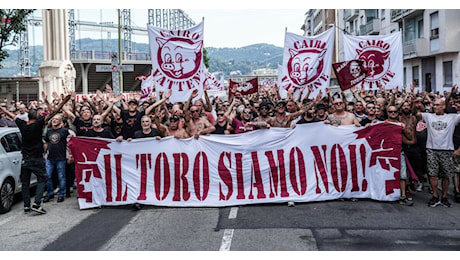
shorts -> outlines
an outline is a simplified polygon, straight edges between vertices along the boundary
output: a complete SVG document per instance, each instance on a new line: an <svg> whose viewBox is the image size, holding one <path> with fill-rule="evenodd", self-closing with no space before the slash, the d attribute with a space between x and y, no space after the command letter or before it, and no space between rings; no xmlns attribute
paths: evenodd
<svg viewBox="0 0 460 260"><path fill-rule="evenodd" d="M435 150L427 148L427 172L429 176L436 177L447 178L445 177L451 178L455 170L454 165L453 158L452 160L453 151L449 150Z"/></svg>
<svg viewBox="0 0 460 260"><path fill-rule="evenodd" d="M418 178L421 179L419 178L423 177L418 175L423 175L424 172L426 172L426 157L425 152L423 153L420 152L420 148L416 145L408 145L402 144L402 149L415 173L416 173Z"/></svg>

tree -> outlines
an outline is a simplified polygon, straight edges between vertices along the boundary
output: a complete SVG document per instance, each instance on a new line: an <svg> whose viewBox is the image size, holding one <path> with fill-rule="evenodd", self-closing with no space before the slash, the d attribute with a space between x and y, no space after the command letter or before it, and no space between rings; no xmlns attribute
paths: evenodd
<svg viewBox="0 0 460 260"><path fill-rule="evenodd" d="M20 33L26 30L26 18L33 13L36 9L0 9L0 70L2 67L1 62L9 56L8 52L3 48L9 46L15 46L18 42L20 35Z"/></svg>
<svg viewBox="0 0 460 260"><path fill-rule="evenodd" d="M209 68L209 58L207 53L207 49L203 48L203 61L206 68Z"/></svg>

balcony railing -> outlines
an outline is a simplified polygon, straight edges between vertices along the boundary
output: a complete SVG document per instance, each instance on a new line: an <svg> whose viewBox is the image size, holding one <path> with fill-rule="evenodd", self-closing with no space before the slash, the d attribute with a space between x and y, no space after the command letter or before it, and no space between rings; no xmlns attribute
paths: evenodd
<svg viewBox="0 0 460 260"><path fill-rule="evenodd" d="M418 56L427 56L429 53L428 47L428 43L427 39L423 38L420 38L412 40L403 42L403 52L404 58L408 58Z"/></svg>
<svg viewBox="0 0 460 260"><path fill-rule="evenodd" d="M379 19L373 19L369 21L364 25L361 25L360 28L360 35L378 35L380 31L380 27L381 23Z"/></svg>
<svg viewBox="0 0 460 260"><path fill-rule="evenodd" d="M93 50L87 51L78 50L74 52L71 52L70 56L72 61L91 60L104 60L111 61L112 57L112 52L108 52L96 51ZM148 53L127 53L123 52L122 55L122 60L131 61L150 61L151 59L150 54Z"/></svg>
<svg viewBox="0 0 460 260"><path fill-rule="evenodd" d="M349 21L355 18L359 15L359 9L345 9L344 12L344 19L347 21Z"/></svg>

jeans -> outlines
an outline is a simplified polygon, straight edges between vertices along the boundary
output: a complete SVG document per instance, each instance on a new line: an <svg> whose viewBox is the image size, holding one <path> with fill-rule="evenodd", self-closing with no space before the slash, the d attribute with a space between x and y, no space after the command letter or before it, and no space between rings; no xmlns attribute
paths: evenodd
<svg viewBox="0 0 460 260"><path fill-rule="evenodd" d="M57 161L53 160L46 160L46 170L48 178L48 180L46 183L49 198L50 197L54 195L54 186L52 180L52 175L54 171L55 170L56 170L58 178L58 184L59 190L58 197L63 197L65 196L66 188L66 160L62 160Z"/></svg>
<svg viewBox="0 0 460 260"><path fill-rule="evenodd" d="M30 207L30 181L32 173L36 175L37 179L37 185L35 199L35 204L40 205L43 194L47 180L47 176L45 166L45 159L41 158L24 158L22 162L21 171L21 177L20 175L22 186L22 196L24 204L24 207Z"/></svg>

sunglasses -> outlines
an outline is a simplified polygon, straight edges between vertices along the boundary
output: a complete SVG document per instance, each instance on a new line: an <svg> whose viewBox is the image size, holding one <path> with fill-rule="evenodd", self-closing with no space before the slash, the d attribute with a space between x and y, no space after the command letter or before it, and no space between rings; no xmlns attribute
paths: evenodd
<svg viewBox="0 0 460 260"><path fill-rule="evenodd" d="M268 110L268 108L266 107L260 107L259 110Z"/></svg>
<svg viewBox="0 0 460 260"><path fill-rule="evenodd" d="M367 109L375 109L375 107L373 106L369 106L371 107L367 107Z"/></svg>
<svg viewBox="0 0 460 260"><path fill-rule="evenodd" d="M227 107L230 105L228 104L224 104L221 106Z"/></svg>
<svg viewBox="0 0 460 260"><path fill-rule="evenodd" d="M220 116L224 116L224 114L217 114L218 118Z"/></svg>
<svg viewBox="0 0 460 260"><path fill-rule="evenodd" d="M199 111L197 110L190 110L191 113L195 113Z"/></svg>
<svg viewBox="0 0 460 260"><path fill-rule="evenodd" d="M170 118L170 121L173 122L179 121L179 119L175 118Z"/></svg>
<svg viewBox="0 0 460 260"><path fill-rule="evenodd" d="M343 104L343 102L335 102L334 105L339 105Z"/></svg>
<svg viewBox="0 0 460 260"><path fill-rule="evenodd" d="M252 113L249 111L243 111L243 113L248 114Z"/></svg>
<svg viewBox="0 0 460 260"><path fill-rule="evenodd" d="M398 113L398 111L388 111L388 113Z"/></svg>

